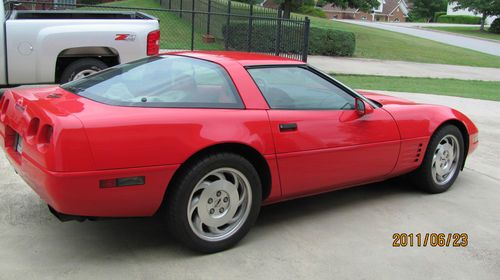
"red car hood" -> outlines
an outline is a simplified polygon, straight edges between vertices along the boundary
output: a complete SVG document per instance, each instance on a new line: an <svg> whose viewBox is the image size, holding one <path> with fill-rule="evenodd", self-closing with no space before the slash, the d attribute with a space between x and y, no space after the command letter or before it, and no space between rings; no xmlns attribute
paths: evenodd
<svg viewBox="0 0 500 280"><path fill-rule="evenodd" d="M400 98L383 94L381 94L365 91L356 91L371 100L373 100L384 105L412 105L419 104L412 101L402 98Z"/></svg>

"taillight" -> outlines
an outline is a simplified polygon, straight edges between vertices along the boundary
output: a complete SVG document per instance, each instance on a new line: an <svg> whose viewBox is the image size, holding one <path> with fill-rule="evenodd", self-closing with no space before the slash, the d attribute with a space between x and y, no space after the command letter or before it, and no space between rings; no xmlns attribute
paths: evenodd
<svg viewBox="0 0 500 280"><path fill-rule="evenodd" d="M41 144L49 144L51 140L53 132L53 127L50 125L45 125L43 126L38 139L38 143Z"/></svg>
<svg viewBox="0 0 500 280"><path fill-rule="evenodd" d="M30 122L28 128L27 135L27 140L29 143L33 143L33 141L38 132L40 121L38 118L33 118Z"/></svg>
<svg viewBox="0 0 500 280"><path fill-rule="evenodd" d="M160 47L160 30L156 30L149 33L147 39L147 55L149 56L156 55L159 53Z"/></svg>
<svg viewBox="0 0 500 280"><path fill-rule="evenodd" d="M3 103L1 109L1 116L4 117L6 113L9 103L9 99L6 99Z"/></svg>

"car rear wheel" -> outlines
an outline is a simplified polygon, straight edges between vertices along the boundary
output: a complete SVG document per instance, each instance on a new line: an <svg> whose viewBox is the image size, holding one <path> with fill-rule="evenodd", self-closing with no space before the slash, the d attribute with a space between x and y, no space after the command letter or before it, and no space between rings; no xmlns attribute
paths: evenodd
<svg viewBox="0 0 500 280"><path fill-rule="evenodd" d="M464 156L464 144L463 137L459 129L455 126L451 125L447 125L438 129L435 134L431 137L423 162L419 169L414 172L413 179L421 189L430 193L440 193L449 189L455 181L460 171Z"/></svg>
<svg viewBox="0 0 500 280"><path fill-rule="evenodd" d="M166 214L168 226L174 237L193 249L205 253L211 253L227 249L233 246L246 235L258 216L261 204L261 185L259 176L252 164L239 155L226 153L212 155L196 161L189 165L174 183L170 187L166 202Z"/></svg>
<svg viewBox="0 0 500 280"><path fill-rule="evenodd" d="M60 83L66 83L71 81L80 79L98 72L109 67L105 63L100 60L93 58L82 58L84 59L79 59L69 64L64 70L60 78Z"/></svg>

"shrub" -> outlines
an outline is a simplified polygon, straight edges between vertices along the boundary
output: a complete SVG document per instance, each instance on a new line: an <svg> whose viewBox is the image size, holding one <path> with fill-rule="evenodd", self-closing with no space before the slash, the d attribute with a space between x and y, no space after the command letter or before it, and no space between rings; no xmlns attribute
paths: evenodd
<svg viewBox="0 0 500 280"><path fill-rule="evenodd" d="M310 31L309 46L309 54L315 55L338 56L353 56L355 49L355 37L354 33L350 32L316 27L311 27Z"/></svg>
<svg viewBox="0 0 500 280"><path fill-rule="evenodd" d="M498 34L500 34L500 17L494 20L490 26L489 31L490 32Z"/></svg>
<svg viewBox="0 0 500 280"><path fill-rule="evenodd" d="M433 19L433 22L438 22L438 19L439 17L447 14L447 12L435 12Z"/></svg>
<svg viewBox="0 0 500 280"><path fill-rule="evenodd" d="M314 7L315 6L302 5L297 11L298 13L312 16L316 17L325 18L327 17L325 12L321 9Z"/></svg>
<svg viewBox="0 0 500 280"><path fill-rule="evenodd" d="M354 33L315 27L311 27L309 35L309 54L315 55L338 56L352 56L355 49L355 38ZM276 48L276 24L254 24L252 30L252 51L257 52L273 53ZM223 27L223 34L228 46L232 50L246 51L248 47L248 23L246 22L232 22L228 29L227 25ZM282 43L280 49L283 52L298 53L303 49L303 44L297 44L296 36L291 35L298 32L295 27L284 24L282 26Z"/></svg>
<svg viewBox="0 0 500 280"><path fill-rule="evenodd" d="M408 15L407 21L410 22L427 22L427 19L419 17L420 16L416 14L412 11L410 11Z"/></svg>
<svg viewBox="0 0 500 280"><path fill-rule="evenodd" d="M444 23L466 24L480 24L481 22L481 17L477 16L461 15L443 15L438 18L437 22Z"/></svg>

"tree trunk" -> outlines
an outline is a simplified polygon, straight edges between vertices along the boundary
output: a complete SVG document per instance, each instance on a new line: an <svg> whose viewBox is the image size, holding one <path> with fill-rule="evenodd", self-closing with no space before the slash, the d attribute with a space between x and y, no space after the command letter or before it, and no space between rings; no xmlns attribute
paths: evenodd
<svg viewBox="0 0 500 280"><path fill-rule="evenodd" d="M487 14L485 13L483 13L481 23L480 31L484 31L485 23L487 16Z"/></svg>
<svg viewBox="0 0 500 280"><path fill-rule="evenodd" d="M287 0L282 4L283 10L283 18L289 19L291 14L292 2L292 0Z"/></svg>

